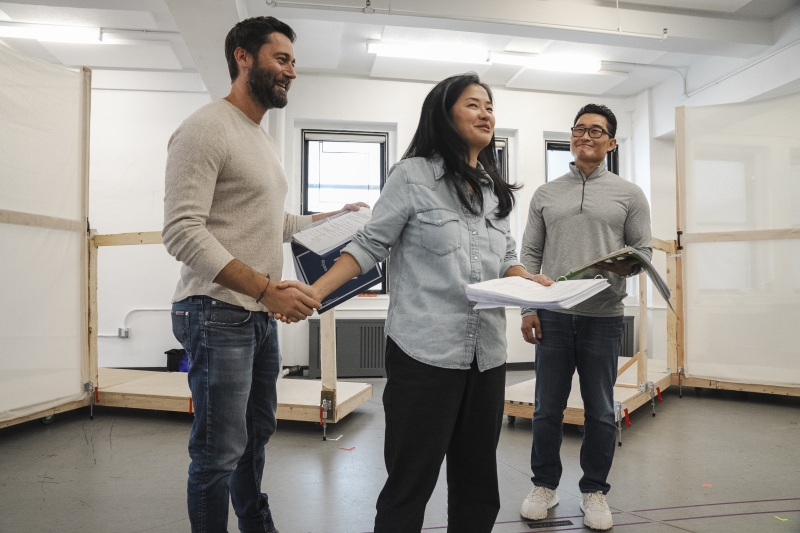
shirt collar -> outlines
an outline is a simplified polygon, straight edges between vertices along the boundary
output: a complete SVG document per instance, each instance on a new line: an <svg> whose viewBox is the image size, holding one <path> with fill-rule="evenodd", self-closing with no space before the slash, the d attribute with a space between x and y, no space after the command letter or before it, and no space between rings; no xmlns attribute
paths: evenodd
<svg viewBox="0 0 800 533"><path fill-rule="evenodd" d="M609 172L606 167L606 164L604 160L586 179L586 181L600 178ZM583 174L580 169L576 166L574 162L569 163L570 172L573 176L583 180L584 178Z"/></svg>
<svg viewBox="0 0 800 533"><path fill-rule="evenodd" d="M444 160L441 156L437 155L429 159L433 169L435 179L438 181L443 177L445 173L444 168ZM477 170L485 171L483 166L479 161L477 164Z"/></svg>

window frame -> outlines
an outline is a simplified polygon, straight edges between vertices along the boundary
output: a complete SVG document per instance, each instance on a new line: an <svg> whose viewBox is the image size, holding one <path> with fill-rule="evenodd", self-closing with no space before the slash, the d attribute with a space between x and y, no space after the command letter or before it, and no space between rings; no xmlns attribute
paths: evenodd
<svg viewBox="0 0 800 533"><path fill-rule="evenodd" d="M329 130L315 128L311 129L301 129L300 133L301 147L301 214L306 215L319 214L308 210L309 188L308 174L309 166L309 154L308 145L309 141L348 142L367 142L378 137L382 139L373 141L381 145L380 155L381 156L379 194L382 190L388 176L389 132L383 131L371 131ZM388 259L381 264L382 278L382 288L378 290L372 290L364 291L365 294L388 294Z"/></svg>
<svg viewBox="0 0 800 533"><path fill-rule="evenodd" d="M548 182L548 153L550 150L557 151L570 151L570 141L558 140L545 140L545 182ZM613 150L607 153L606 158L606 165L608 170L614 174L619 175L619 144Z"/></svg>
<svg viewBox="0 0 800 533"><path fill-rule="evenodd" d="M498 171L503 180L507 183L509 182L509 154L508 150L509 146L509 138L505 137L495 137L495 149L497 157Z"/></svg>

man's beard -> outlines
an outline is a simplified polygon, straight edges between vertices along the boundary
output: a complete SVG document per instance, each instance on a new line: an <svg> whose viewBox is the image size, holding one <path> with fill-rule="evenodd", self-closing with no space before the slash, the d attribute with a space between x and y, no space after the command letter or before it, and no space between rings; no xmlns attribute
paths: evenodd
<svg viewBox="0 0 800 533"><path fill-rule="evenodd" d="M266 109L277 108L284 108L288 102L287 92L291 83L291 79L275 75L267 70L260 67L256 57L252 69L250 70L247 84L249 94L258 102L260 106ZM286 92L279 88L278 83L285 85Z"/></svg>

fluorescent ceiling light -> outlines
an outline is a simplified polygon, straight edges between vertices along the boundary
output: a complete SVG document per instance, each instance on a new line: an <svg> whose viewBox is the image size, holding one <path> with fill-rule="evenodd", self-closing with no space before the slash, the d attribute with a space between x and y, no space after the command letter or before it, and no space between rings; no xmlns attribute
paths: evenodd
<svg viewBox="0 0 800 533"><path fill-rule="evenodd" d="M379 56L438 61L478 64L484 64L488 62L489 55L488 50L478 47L441 44L411 44L399 43L367 42L367 53L373 53Z"/></svg>
<svg viewBox="0 0 800 533"><path fill-rule="evenodd" d="M379 56L425 60L478 64L501 64L518 66L530 69L578 73L597 73L601 68L601 60L587 56L556 54L532 54L509 52L489 51L483 48L463 45L395 43L368 41L367 46L367 51Z"/></svg>
<svg viewBox="0 0 800 533"><path fill-rule="evenodd" d="M84 43L102 44L100 28L31 24L9 23L0 23L0 37L12 38L33 39L38 41L47 42Z"/></svg>

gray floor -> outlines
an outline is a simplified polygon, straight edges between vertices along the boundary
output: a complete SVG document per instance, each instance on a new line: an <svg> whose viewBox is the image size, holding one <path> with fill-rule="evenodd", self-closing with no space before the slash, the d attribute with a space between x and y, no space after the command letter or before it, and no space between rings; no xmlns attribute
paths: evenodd
<svg viewBox="0 0 800 533"><path fill-rule="evenodd" d="M800 532L800 399L706 390L699 399L692 388L680 400L676 389L668 390L653 419L648 406L632 414L632 427L623 430L624 446L618 449L611 475L609 501L615 513L616 530L632 533ZM0 430L0 532L189 532L185 508L186 445L192 417L183 414L101 408L91 422L85 410L59 415L50 426L32 422ZM375 384L375 398L330 430L331 437L343 436L337 441L321 442L321 432L314 424L282 422L267 449L268 465L264 480L278 524L283 533L363 533L372 531L375 501L386 476L382 462L383 424L381 396L384 380L368 380ZM562 451L565 469L560 492L561 502L551 513L551 519L567 520L574 524L533 530L518 515L519 504L530 488L529 460L531 421L518 419L514 426L504 425L498 452L502 507L494 533L582 530L577 484L580 474L578 459L581 436L576 427L567 426ZM425 524L429 531L446 531L446 486L442 477L427 508ZM509 384L531 377L529 372L509 372ZM234 514L230 512L230 531L236 531Z"/></svg>

